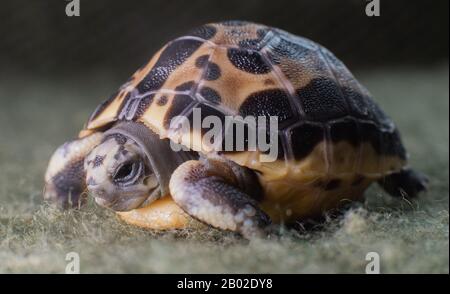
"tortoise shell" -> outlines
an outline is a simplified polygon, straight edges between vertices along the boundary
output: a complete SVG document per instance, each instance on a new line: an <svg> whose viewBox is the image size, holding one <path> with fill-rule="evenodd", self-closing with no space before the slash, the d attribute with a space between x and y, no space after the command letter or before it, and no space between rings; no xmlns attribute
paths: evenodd
<svg viewBox="0 0 450 294"><path fill-rule="evenodd" d="M204 134L181 134L170 126L171 119L181 115L189 117L195 108L201 108L202 115L272 116L278 116L278 153L276 161L268 162L263 161L264 152L247 150L221 153L224 157L257 171L266 194L261 206L276 220L278 211L305 217L336 206L343 199L357 199L370 183L390 173L400 170L406 164L406 153L395 125L375 103L366 89L356 80L343 63L328 50L314 42L278 29L246 22L231 21L204 25L168 43L145 65L138 70L117 92L97 107L80 136L84 136L95 131L107 129L117 121L130 120L141 122L159 135L195 149ZM212 150L196 150L207 154Z"/></svg>

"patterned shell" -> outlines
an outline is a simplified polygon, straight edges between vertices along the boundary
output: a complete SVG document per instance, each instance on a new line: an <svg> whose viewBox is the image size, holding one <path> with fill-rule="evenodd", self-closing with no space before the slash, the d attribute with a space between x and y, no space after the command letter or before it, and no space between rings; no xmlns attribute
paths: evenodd
<svg viewBox="0 0 450 294"><path fill-rule="evenodd" d="M118 120L132 120L141 122L163 137L188 145L188 141L196 146L203 134L183 134L170 127L171 118L181 115L192 117L193 108L200 108L203 116L216 115L222 119L225 115L258 116L278 116L279 132L277 160L273 163L260 160L265 153L257 151L224 152L223 155L239 164L259 171L269 181L301 174L304 181L313 180L325 175L363 175L367 177L378 178L387 173L400 169L406 163L406 153L394 124L373 101L366 89L361 86L341 61L325 48L307 39L293 35L278 29L246 22L231 21L204 25L168 43L144 66L137 71L117 92L99 106L90 117L83 134L107 128Z"/></svg>

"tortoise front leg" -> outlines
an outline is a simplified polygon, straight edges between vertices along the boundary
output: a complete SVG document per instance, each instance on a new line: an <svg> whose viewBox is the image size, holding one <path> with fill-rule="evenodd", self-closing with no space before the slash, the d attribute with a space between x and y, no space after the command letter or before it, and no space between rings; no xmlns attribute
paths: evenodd
<svg viewBox="0 0 450 294"><path fill-rule="evenodd" d="M270 219L267 214L260 209L255 197L260 197L261 189L255 174L251 171L231 162L220 159L202 159L188 161L179 166L172 175L169 186L171 194L174 200L187 214L216 228L238 232L247 238L263 233L263 229L270 224Z"/></svg>
<svg viewBox="0 0 450 294"><path fill-rule="evenodd" d="M103 133L94 133L86 137L67 142L60 146L53 154L49 162L45 176L44 199L53 203L64 209L81 207L86 202L86 198L83 193L86 192L86 175L84 167L84 159L101 141L103 137Z"/></svg>

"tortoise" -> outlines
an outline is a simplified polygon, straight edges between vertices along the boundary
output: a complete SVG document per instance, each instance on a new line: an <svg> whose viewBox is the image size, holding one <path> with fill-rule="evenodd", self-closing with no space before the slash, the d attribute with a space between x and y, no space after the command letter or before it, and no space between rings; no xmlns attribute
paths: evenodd
<svg viewBox="0 0 450 294"><path fill-rule="evenodd" d="M45 198L66 208L82 206L86 201L86 190L94 197L97 204L116 211L125 222L148 228L166 229L187 227L193 218L214 227L237 232L247 237L262 233L272 223L290 224L300 220L315 219L352 201L359 201L371 183L377 182L393 197L415 197L427 188L427 177L407 166L407 153L395 124L374 101L368 91L357 81L344 64L325 48L310 40L273 27L241 21L228 21L203 25L170 42L161 49L108 99L98 106L77 138L60 146L51 158L45 178ZM214 142L204 140L210 128L186 129L173 121L193 122L196 111L200 118L215 117L221 122L233 116L237 123L219 131L221 136ZM256 128L259 142L269 137L275 140L268 145L276 151L272 156L258 144L257 148L250 148L251 134ZM243 127L243 145L231 144L224 149L224 137L239 127ZM244 117L274 118L275 129L270 129L271 124L244 119Z"/></svg>

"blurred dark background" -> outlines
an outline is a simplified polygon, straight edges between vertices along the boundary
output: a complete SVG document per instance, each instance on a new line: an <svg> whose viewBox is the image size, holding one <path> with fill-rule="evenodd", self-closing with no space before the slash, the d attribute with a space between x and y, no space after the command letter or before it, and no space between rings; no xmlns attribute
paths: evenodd
<svg viewBox="0 0 450 294"><path fill-rule="evenodd" d="M230 19L244 19L282 28L293 33L307 37L329 48L351 68L371 68L375 66L418 65L431 65L448 61L448 42L449 26L448 22L449 0L423 1L399 0L381 0L381 17L368 17L365 13L366 0L348 0L344 1L328 0L317 1L309 0L276 0L272 1L252 0L189 0L161 0L133 1L81 0L81 17L66 17L65 8L69 1L58 0L19 1L2 1L0 8L0 68L2 73L9 72L56 75L63 74L83 74L100 69L106 69L113 74L125 78L149 59L156 50L169 40L182 34L190 28L204 23Z"/></svg>

